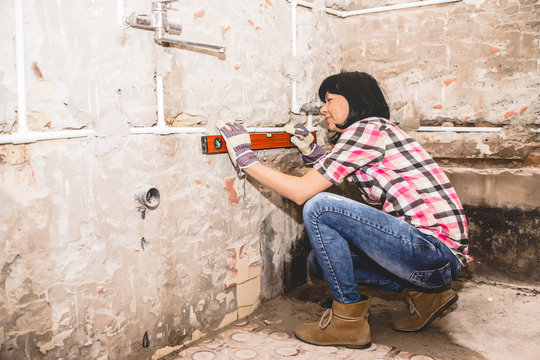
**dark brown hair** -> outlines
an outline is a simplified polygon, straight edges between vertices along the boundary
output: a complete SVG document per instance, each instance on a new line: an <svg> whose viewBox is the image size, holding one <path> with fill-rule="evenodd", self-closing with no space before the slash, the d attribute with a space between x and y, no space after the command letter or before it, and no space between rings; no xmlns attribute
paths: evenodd
<svg viewBox="0 0 540 360"><path fill-rule="evenodd" d="M341 73L329 76L321 84L318 91L321 101L325 102L326 92L344 96L348 102L349 106L349 115L344 124L335 125L341 129L345 129L355 122L370 117L381 117L387 119L390 117L390 111L382 91L377 81L369 74L362 72L348 72L342 71Z"/></svg>

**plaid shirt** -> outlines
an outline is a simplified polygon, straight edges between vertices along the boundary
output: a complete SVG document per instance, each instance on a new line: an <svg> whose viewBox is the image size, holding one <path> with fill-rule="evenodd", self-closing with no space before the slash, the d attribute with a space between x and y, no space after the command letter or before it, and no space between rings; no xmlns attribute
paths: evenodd
<svg viewBox="0 0 540 360"><path fill-rule="evenodd" d="M316 162L314 166L322 175L334 184L340 184L346 177L358 185L363 197L368 204L379 207L382 211L403 220L427 234L437 238L450 248L462 263L472 260L468 253L468 232L467 223L462 206L454 189L443 171L419 144L388 119L372 117L358 121L343 131L335 147Z"/></svg>

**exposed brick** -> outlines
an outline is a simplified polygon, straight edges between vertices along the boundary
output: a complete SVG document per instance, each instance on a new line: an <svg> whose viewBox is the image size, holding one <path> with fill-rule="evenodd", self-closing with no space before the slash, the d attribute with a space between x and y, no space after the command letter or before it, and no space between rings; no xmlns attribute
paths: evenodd
<svg viewBox="0 0 540 360"><path fill-rule="evenodd" d="M194 13L194 19L200 18L204 16L205 14L205 10L203 9L199 11Z"/></svg>
<svg viewBox="0 0 540 360"><path fill-rule="evenodd" d="M457 81L457 78L448 78L444 80L444 84L447 86L448 86Z"/></svg>
<svg viewBox="0 0 540 360"><path fill-rule="evenodd" d="M22 145L11 145L0 145L0 164L4 163L7 164L16 165L25 163L28 159L27 150L26 146Z"/></svg>
<svg viewBox="0 0 540 360"><path fill-rule="evenodd" d="M504 119L507 119L512 116L516 114L517 113L513 110L510 110L506 112L504 116Z"/></svg>
<svg viewBox="0 0 540 360"><path fill-rule="evenodd" d="M234 203L238 203L239 199L239 198L238 194L234 188L234 186L235 178L233 177L231 178L225 178L224 181L224 190L225 190L230 193L229 194L229 198L228 196L229 201Z"/></svg>
<svg viewBox="0 0 540 360"><path fill-rule="evenodd" d="M32 69L35 75L38 79L42 80L44 79L41 71L36 62L33 62L32 65Z"/></svg>
<svg viewBox="0 0 540 360"><path fill-rule="evenodd" d="M221 31L222 39L225 40L225 35L231 27L229 26L221 26Z"/></svg>

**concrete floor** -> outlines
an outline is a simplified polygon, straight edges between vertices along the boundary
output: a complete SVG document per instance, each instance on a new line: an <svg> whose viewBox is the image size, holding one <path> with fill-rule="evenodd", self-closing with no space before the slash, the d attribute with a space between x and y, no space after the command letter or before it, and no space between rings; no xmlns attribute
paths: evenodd
<svg viewBox="0 0 540 360"><path fill-rule="evenodd" d="M539 289L537 284L508 283L492 280L488 277L477 276L473 278L458 281L451 286L457 290L460 297L457 304L420 333L402 333L394 331L391 326L392 316L400 311L406 311L400 295L363 290L370 293L372 303L370 320L373 342L372 348L364 350L354 350L341 347L323 347L309 345L295 338L293 332L298 323L306 321L318 321L328 302L326 286L320 282L313 283L300 287L291 293L264 303L250 316L186 348L165 357L166 360L192 359L197 360L216 359L277 359L291 357L298 359L405 359L419 360L428 359L488 359L492 360L505 359L540 359L540 314Z"/></svg>

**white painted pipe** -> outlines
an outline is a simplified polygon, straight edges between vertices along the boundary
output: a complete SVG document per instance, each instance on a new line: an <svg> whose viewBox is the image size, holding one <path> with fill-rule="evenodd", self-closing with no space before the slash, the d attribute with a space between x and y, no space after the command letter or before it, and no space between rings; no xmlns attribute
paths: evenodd
<svg viewBox="0 0 540 360"><path fill-rule="evenodd" d="M453 127L431 126L421 126L415 131L424 132L498 132L503 128L499 127Z"/></svg>
<svg viewBox="0 0 540 360"><path fill-rule="evenodd" d="M427 0L425 1L420 1L411 3L407 3L395 5L379 7L359 10L353 11L337 11L327 8L326 12L330 14L335 15L341 18L358 15L396 10L418 7L448 3L463 1L461 0Z"/></svg>
<svg viewBox="0 0 540 360"><path fill-rule="evenodd" d="M179 134L202 134L207 133L207 129L204 127L171 127L169 126L161 127L155 126L157 127L134 127L130 128L130 134L154 134L158 135Z"/></svg>
<svg viewBox="0 0 540 360"><path fill-rule="evenodd" d="M95 134L95 130L72 130L50 131L39 132L29 131L27 120L25 77L24 46L23 15L22 4L22 0L14 0L15 24L15 43L16 59L17 87L17 98L18 102L17 113L17 132L10 134L0 134L0 144L18 144L31 143L42 140L73 138L83 137Z"/></svg>
<svg viewBox="0 0 540 360"><path fill-rule="evenodd" d="M164 119L164 111L163 88L163 79L161 75L157 75L156 78L156 87L157 109L157 116L158 114L157 127L160 128L164 128L167 126Z"/></svg>
<svg viewBox="0 0 540 360"><path fill-rule="evenodd" d="M282 127L247 127L246 130L250 133L274 133L285 132L284 128Z"/></svg>
<svg viewBox="0 0 540 360"><path fill-rule="evenodd" d="M329 8L325 8L325 12L329 14L337 16L341 18L358 15L381 12L403 9L432 5L435 5L449 3L463 1L461 0L427 0L423 1L420 1L409 3L378 7L358 10L352 11L342 11L336 10ZM314 8L314 3L305 1L296 1L297 5L298 5L310 8Z"/></svg>
<svg viewBox="0 0 540 360"><path fill-rule="evenodd" d="M26 101L25 78L24 51L23 15L22 6L22 0L14 0L15 18L15 39L16 61L17 83L18 99L17 122L17 133L24 134L28 132L27 117Z"/></svg>
<svg viewBox="0 0 540 360"><path fill-rule="evenodd" d="M421 126L415 131L424 132L498 132L503 128L499 127L445 127L439 126ZM264 133L285 132L284 127L249 127L245 129L251 133ZM312 125L312 115L308 115L308 122L306 128L311 131L315 131L318 129Z"/></svg>
<svg viewBox="0 0 540 360"><path fill-rule="evenodd" d="M292 52L293 59L294 63L297 55L296 42L296 33L297 21L296 13L298 1L296 0L291 1L291 24ZM297 101L297 87L296 80L293 79L291 85L291 112L295 114L300 114L300 107Z"/></svg>
<svg viewBox="0 0 540 360"><path fill-rule="evenodd" d="M313 126L312 119L312 114L310 114L306 117L308 118L306 128L310 131L317 131L317 128Z"/></svg>
<svg viewBox="0 0 540 360"><path fill-rule="evenodd" d="M300 0L295 1L297 4L302 6L312 8L314 7L314 3L312 2L304 1Z"/></svg>
<svg viewBox="0 0 540 360"><path fill-rule="evenodd" d="M17 132L12 134L0 135L0 144L19 144L32 143L37 141L46 140L64 139L73 138L85 137L90 136L95 134L95 130L62 130L60 131L45 131L41 132L27 131L23 133Z"/></svg>
<svg viewBox="0 0 540 360"><path fill-rule="evenodd" d="M297 27L296 18L296 11L298 3L298 1L294 0L289 2L291 2L291 17L292 29L291 27L292 33L292 53L293 57L297 57L296 44L296 25Z"/></svg>
<svg viewBox="0 0 540 360"><path fill-rule="evenodd" d="M172 127L167 125L165 121L164 114L163 77L160 75L156 75L156 89L157 111L157 125L154 127L134 127L130 128L130 134L154 134L158 135L179 134L202 134L207 133L207 129L204 127Z"/></svg>

